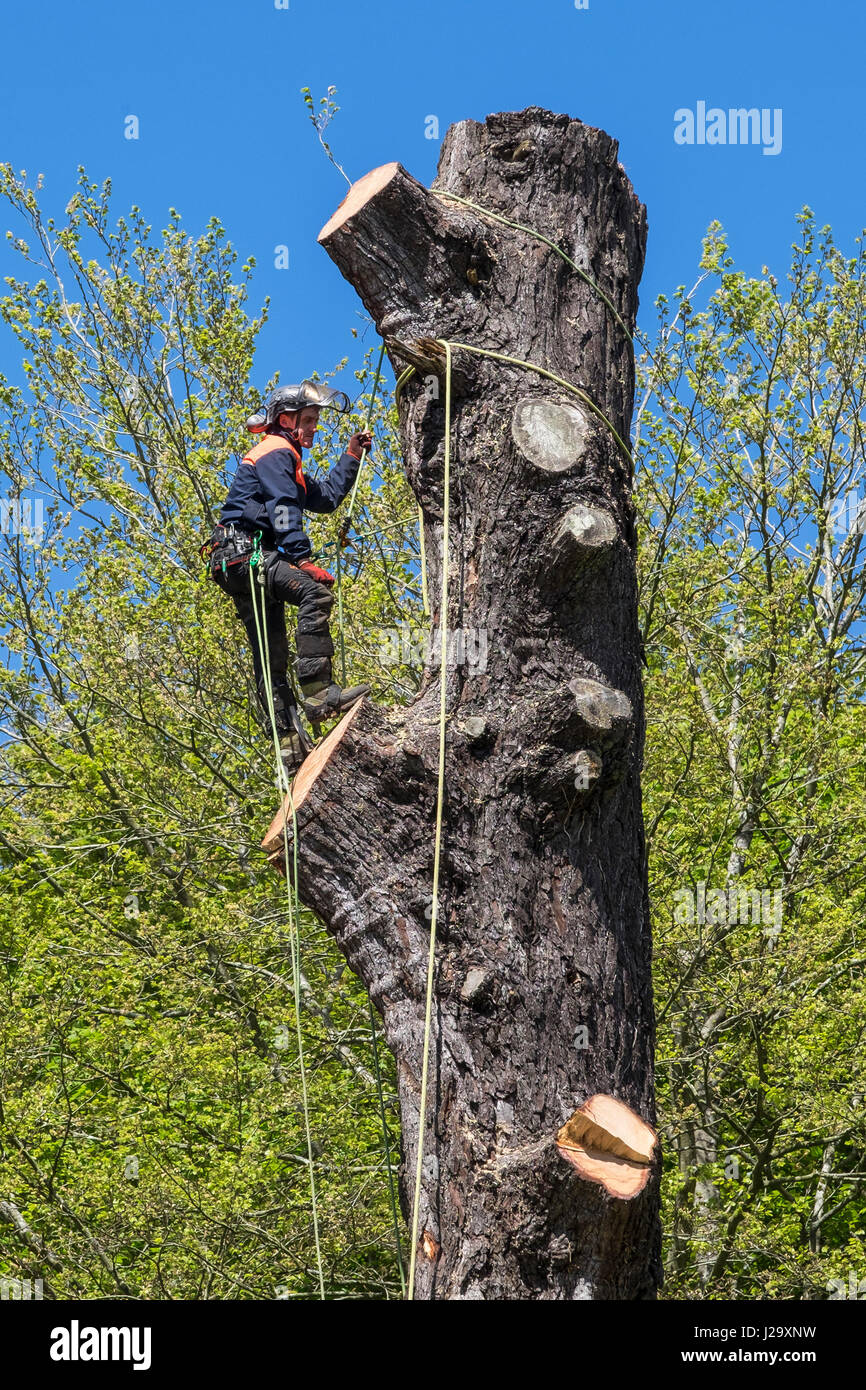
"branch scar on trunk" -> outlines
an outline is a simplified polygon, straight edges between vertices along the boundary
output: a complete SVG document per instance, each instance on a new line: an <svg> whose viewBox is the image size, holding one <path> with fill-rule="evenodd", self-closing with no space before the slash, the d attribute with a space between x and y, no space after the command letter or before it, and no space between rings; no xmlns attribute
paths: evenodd
<svg viewBox="0 0 866 1390"><path fill-rule="evenodd" d="M612 1097L598 1094L592 1097L573 1114L557 1135L557 1144L561 1154L584 1178L602 1185L613 1197L629 1199L642 1192L650 1176L650 1169L658 1139L656 1131L626 1105Z"/></svg>

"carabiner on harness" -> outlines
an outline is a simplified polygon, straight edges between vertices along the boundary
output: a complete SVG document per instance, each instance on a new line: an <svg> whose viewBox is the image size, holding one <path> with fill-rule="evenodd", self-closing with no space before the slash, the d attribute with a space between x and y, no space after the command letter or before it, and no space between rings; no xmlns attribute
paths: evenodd
<svg viewBox="0 0 866 1390"><path fill-rule="evenodd" d="M261 532L256 532L253 539L253 546L249 562L251 572L255 571L255 576L259 585L264 588L265 584L265 563L264 565L261 549Z"/></svg>

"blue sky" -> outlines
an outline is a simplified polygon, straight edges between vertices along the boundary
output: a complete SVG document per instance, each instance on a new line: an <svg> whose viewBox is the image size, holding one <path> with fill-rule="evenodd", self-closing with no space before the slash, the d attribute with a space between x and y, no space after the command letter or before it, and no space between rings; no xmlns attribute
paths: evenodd
<svg viewBox="0 0 866 1390"><path fill-rule="evenodd" d="M333 83L341 109L328 135L351 177L394 158L426 184L434 177L440 142L425 138L425 118L436 115L442 135L453 121L537 104L602 127L620 141L620 158L649 214L649 248L641 292L641 325L652 327L654 297L695 277L701 235L714 217L725 224L738 265L756 274L763 263L784 272L798 209L807 202L847 250L866 221L862 183L866 132L862 71L866 18L857 0L719 0L711 7L680 0L592 0L580 11L572 0L437 0L377 0L364 6L342 0L227 0L152 0L135 6L114 0L44 1L37 6L8 8L2 22L7 56L0 102L0 158L45 177L44 206L61 214L81 163L95 181L112 176L118 213L137 202L157 229L175 205L189 231L197 234L215 213L243 257L256 256L255 299L272 296L271 319L262 336L257 366L261 381L278 368L284 381L327 369L353 348L350 333L361 305L315 239L346 187L321 150L299 92L309 85L316 101ZM752 145L677 145L673 113L702 101L709 107L782 108L782 149L776 156ZM0 370L17 377L17 346L0 333ZM274 247L289 246L289 270L274 269ZM0 245L0 270L21 272L10 252ZM128 115L139 117L139 139L123 137Z"/></svg>

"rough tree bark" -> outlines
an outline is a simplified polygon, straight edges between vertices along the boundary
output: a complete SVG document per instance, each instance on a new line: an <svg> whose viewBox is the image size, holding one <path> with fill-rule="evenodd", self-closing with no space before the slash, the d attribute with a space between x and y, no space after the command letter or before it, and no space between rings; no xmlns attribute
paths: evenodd
<svg viewBox="0 0 866 1390"><path fill-rule="evenodd" d="M631 1299L653 1297L660 1276L657 1155L641 1195L623 1201L577 1172L555 1141L562 1125L596 1092L625 1102L646 1121L654 1121L649 918L639 779L644 731L630 468L610 431L566 391L534 373L457 351L453 403L449 629L486 636L486 669L464 663L449 667L444 841L416 1298ZM433 191L421 186L399 164L383 166L356 183L319 238L372 316L398 372L412 359L421 368L401 392L399 414L406 473L425 515L431 600L439 593L443 479L444 393L440 357L420 340L448 337L542 365L586 391L624 439L629 437L634 385L629 343L606 304L551 248L434 192L448 190L546 234L594 279L633 328L647 222L609 136L568 117L533 108L455 124L445 138ZM416 1163L438 747L438 670L431 664L412 706L388 711L365 702L307 786L299 815L299 896L319 915L370 992L396 1059L403 1132L402 1203L408 1220Z"/></svg>

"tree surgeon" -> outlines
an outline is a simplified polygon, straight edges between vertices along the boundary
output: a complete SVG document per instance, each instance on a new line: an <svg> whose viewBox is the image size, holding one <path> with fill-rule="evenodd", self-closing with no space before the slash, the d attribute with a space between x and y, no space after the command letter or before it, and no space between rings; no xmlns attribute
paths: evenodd
<svg viewBox="0 0 866 1390"><path fill-rule="evenodd" d="M370 689L365 684L342 690L332 680L333 643L329 627L334 576L315 563L303 523L303 512L333 513L356 479L363 451L371 448L372 436L366 432L354 433L337 463L320 480L304 476L302 450L311 446L322 408L344 413L351 406L347 395L306 379L300 384L276 388L260 411L247 420L247 430L263 438L240 462L209 544L210 577L230 596L245 627L252 649L257 692L266 717L270 718L263 649L267 663L281 755L287 773L295 771L312 746L300 717L288 673L288 644L284 605L297 605L297 676L304 713L314 726L349 709Z"/></svg>

